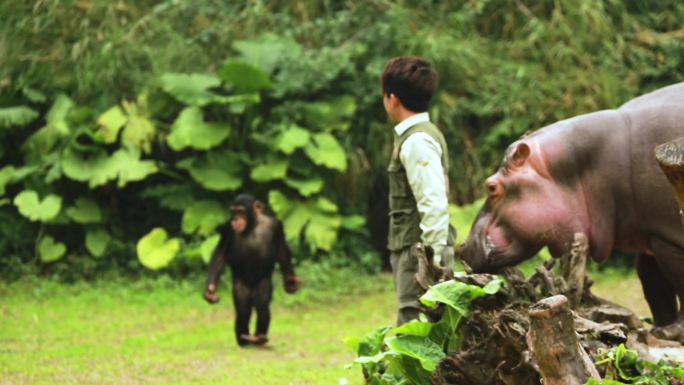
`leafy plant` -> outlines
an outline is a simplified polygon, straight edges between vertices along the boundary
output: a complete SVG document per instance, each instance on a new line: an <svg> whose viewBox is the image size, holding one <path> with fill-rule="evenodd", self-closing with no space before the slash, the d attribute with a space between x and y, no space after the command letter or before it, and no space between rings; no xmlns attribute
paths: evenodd
<svg viewBox="0 0 684 385"><path fill-rule="evenodd" d="M652 362L641 359L636 351L627 349L623 343L612 349L600 352L595 365L605 367L605 378L600 381L591 378L585 385L597 385L601 384L605 385L622 384L657 385L669 385L671 379L676 379L680 380L684 379L684 363L675 366L670 362L663 360L656 362Z"/></svg>
<svg viewBox="0 0 684 385"><path fill-rule="evenodd" d="M161 228L155 228L139 240L136 248L139 259L142 264L148 268L155 270L165 267L173 260L180 248L180 240L171 238L167 239L167 234L165 230Z"/></svg>
<svg viewBox="0 0 684 385"><path fill-rule="evenodd" d="M421 385L430 383L430 375L436 368L439 362L447 353L458 349L459 342L458 327L462 319L467 317L471 301L481 296L494 294L500 289L502 282L498 277L483 287L465 284L454 280L442 282L430 288L419 300L430 309L442 304L446 306L440 321L430 322L423 316L418 320L413 320L397 327L382 327L360 339L348 337L346 341L359 357L353 362L362 366L367 383L380 385L411 384Z"/></svg>

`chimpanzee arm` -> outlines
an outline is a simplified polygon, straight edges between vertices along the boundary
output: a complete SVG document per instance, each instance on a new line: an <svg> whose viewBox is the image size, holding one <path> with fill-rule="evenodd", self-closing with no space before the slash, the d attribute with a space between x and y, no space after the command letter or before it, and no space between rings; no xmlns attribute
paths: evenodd
<svg viewBox="0 0 684 385"><path fill-rule="evenodd" d="M229 231L222 229L220 232L220 239L219 243L214 250L208 267L208 274L207 283L204 295L205 300L211 304L218 302L219 298L215 293L217 288L219 279L225 268L228 250L229 250L229 240L231 235Z"/></svg>
<svg viewBox="0 0 684 385"><path fill-rule="evenodd" d="M277 220L275 230L274 239L276 250L276 259L280 267L281 272L283 275L283 279L285 290L289 293L293 293L297 291L299 287L300 279L295 274L292 262L292 254L285 237L282 223Z"/></svg>

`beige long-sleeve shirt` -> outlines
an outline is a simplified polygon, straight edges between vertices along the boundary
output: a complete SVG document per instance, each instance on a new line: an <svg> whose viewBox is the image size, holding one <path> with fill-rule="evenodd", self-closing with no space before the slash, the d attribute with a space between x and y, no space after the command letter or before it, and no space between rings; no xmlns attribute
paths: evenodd
<svg viewBox="0 0 684 385"><path fill-rule="evenodd" d="M448 200L446 190L445 172L441 162L442 150L438 142L426 133L418 132L411 135L404 141L399 154L400 159L406 171L408 181L417 203L417 208L421 218L420 227L422 231L422 240L424 244L432 247L435 252L435 261L440 262L442 251L446 246L449 228ZM413 115L399 123L393 128L399 136L416 124L429 121L429 114L426 112Z"/></svg>

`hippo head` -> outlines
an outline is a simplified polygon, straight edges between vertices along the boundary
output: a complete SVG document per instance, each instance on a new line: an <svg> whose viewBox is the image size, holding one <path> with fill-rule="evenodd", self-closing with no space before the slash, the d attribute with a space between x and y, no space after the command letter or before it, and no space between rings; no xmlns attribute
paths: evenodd
<svg viewBox="0 0 684 385"><path fill-rule="evenodd" d="M548 165L549 160L557 157L554 149L542 151L538 142L532 137L526 137L512 144L508 149L499 170L485 181L485 187L488 197L475 219L468 237L460 249L459 253L462 260L475 272L494 272L503 267L516 264L535 255L542 247L548 246L552 255L559 257L576 232L582 229L584 206L579 200L572 178L558 177L568 173L558 172L558 167Z"/></svg>

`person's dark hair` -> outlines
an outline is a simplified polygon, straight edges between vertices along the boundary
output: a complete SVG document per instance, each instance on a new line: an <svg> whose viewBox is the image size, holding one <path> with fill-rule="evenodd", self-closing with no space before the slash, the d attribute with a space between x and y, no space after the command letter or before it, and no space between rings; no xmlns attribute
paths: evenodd
<svg viewBox="0 0 684 385"><path fill-rule="evenodd" d="M393 57L386 63L381 76L381 83L383 94L393 94L398 97L405 108L414 112L424 112L428 110L429 104L437 87L438 81L438 76L430 62L423 58L412 56Z"/></svg>

